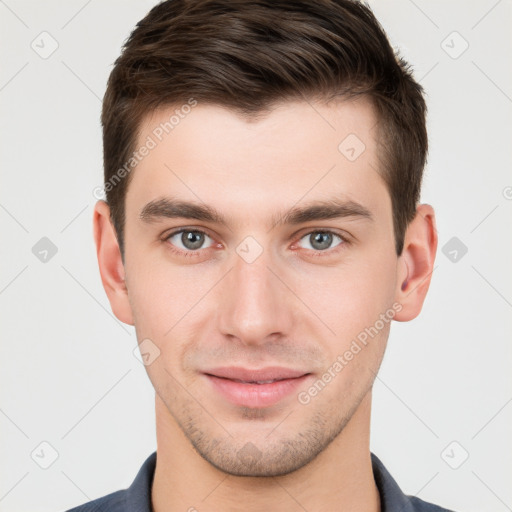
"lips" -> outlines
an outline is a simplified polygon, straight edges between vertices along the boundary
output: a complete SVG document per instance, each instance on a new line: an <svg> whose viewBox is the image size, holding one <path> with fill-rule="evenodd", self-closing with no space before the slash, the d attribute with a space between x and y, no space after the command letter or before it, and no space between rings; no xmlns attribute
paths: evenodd
<svg viewBox="0 0 512 512"><path fill-rule="evenodd" d="M307 371L295 370L282 367L268 367L260 369L247 369L240 367L223 367L219 368L216 368L203 372L212 376L248 383L263 383L281 380L297 378L309 373Z"/></svg>
<svg viewBox="0 0 512 512"><path fill-rule="evenodd" d="M224 367L213 369L203 372L216 394L236 405L254 408L268 407L282 400L296 390L311 374L307 372L280 367L269 367L261 369L248 369L237 367Z"/></svg>

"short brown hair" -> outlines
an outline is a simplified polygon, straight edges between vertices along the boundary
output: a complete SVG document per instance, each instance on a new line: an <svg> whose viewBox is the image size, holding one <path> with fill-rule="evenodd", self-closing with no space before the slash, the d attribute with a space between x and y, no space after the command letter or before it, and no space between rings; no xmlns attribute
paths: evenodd
<svg viewBox="0 0 512 512"><path fill-rule="evenodd" d="M342 99L363 95L372 101L378 116L380 172L391 196L396 252L402 254L406 227L415 216L427 152L426 109L422 87L413 79L409 65L392 49L384 31L368 6L354 0L257 0L167 0L155 6L137 25L125 43L110 75L103 103L102 115L105 183L112 183L113 176L127 163L135 148L139 128L144 118L157 108L184 103L193 98L197 101L226 107L249 117L262 113L274 103L285 99ZM131 175L106 189L106 198L124 262L125 198Z"/></svg>

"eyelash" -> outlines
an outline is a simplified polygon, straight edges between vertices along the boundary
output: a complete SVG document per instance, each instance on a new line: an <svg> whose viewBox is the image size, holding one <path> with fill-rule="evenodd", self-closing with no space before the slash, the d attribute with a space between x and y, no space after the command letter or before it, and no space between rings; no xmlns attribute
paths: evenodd
<svg viewBox="0 0 512 512"><path fill-rule="evenodd" d="M316 229L305 233L298 239L301 240L305 237L314 233L331 234L340 238L342 242L340 243L332 249L327 249L323 251L313 251L312 256L315 257L323 257L327 255L335 254L351 245L351 241L346 237L338 233L338 232L326 229ZM200 255L202 249L185 251L178 249L167 241L172 237L177 234L185 232L191 232L203 234L211 238L208 233L200 229L181 228L164 235L162 242L166 242L171 252L180 256L189 257L195 257Z"/></svg>

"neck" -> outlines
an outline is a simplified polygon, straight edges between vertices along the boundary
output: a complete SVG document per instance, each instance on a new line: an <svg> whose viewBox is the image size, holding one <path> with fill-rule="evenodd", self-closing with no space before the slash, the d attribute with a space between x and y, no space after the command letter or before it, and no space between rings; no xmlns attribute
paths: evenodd
<svg viewBox="0 0 512 512"><path fill-rule="evenodd" d="M192 512L237 511L241 509L248 512L270 509L288 512L303 510L310 512L336 511L345 512L380 512L380 499L373 475L369 445L369 435L371 394L370 390L344 429L332 443L311 462L294 472L276 477L243 477L226 474L213 466L199 455L171 416L160 398L156 395L157 441L157 459L151 495L154 512L188 511Z"/></svg>

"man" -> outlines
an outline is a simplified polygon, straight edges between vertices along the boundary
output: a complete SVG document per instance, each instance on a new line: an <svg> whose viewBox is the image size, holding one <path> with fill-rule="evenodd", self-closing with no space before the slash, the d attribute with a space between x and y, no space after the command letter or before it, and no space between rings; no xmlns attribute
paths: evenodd
<svg viewBox="0 0 512 512"><path fill-rule="evenodd" d="M94 233L102 282L117 319L134 326L148 375L156 391L157 451L147 459L130 488L77 507L74 511L348 511L441 511L445 509L404 494L369 446L372 387L385 351L392 321L409 321L419 314L429 286L437 245L433 207L418 203L427 151L424 98L404 61L395 56L382 29L367 6L348 0L295 1L171 0L156 6L134 29L112 71L103 104L104 154L106 201L97 201L94 216Z"/></svg>

